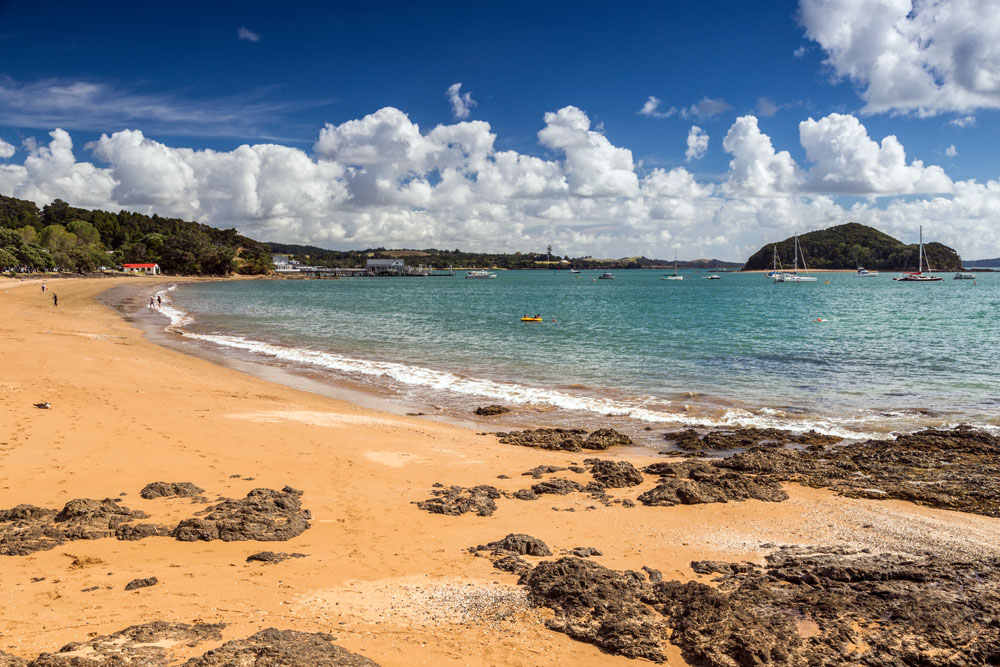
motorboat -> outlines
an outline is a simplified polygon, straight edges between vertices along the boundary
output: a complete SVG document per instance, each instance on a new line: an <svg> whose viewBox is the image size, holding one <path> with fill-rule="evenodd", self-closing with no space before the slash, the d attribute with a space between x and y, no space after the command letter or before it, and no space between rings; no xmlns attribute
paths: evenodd
<svg viewBox="0 0 1000 667"><path fill-rule="evenodd" d="M613 272L606 272L604 273L597 278L599 279L606 280L611 279L615 279L615 276Z"/></svg>
<svg viewBox="0 0 1000 667"><path fill-rule="evenodd" d="M711 274L705 277L706 280L720 280L721 278L722 277L716 274Z"/></svg>
<svg viewBox="0 0 1000 667"><path fill-rule="evenodd" d="M925 260L924 246L922 240L922 225L920 228L920 235L918 261L918 267L916 272L909 272L897 277L892 278L894 281L915 282L934 282L941 281L943 277L933 275L929 263L927 259L927 273L923 273L923 268Z"/></svg>
<svg viewBox="0 0 1000 667"><path fill-rule="evenodd" d="M572 274L580 274L581 272L580 270L574 269L569 269L569 272Z"/></svg>
<svg viewBox="0 0 1000 667"><path fill-rule="evenodd" d="M953 279L960 280L975 280L977 276L973 273L969 272L959 272L955 274Z"/></svg>
<svg viewBox="0 0 1000 667"><path fill-rule="evenodd" d="M471 270L466 272L465 277L467 279L495 279L497 276L497 274L484 270Z"/></svg>
<svg viewBox="0 0 1000 667"><path fill-rule="evenodd" d="M859 265L856 273L854 277L878 277L878 271L870 271Z"/></svg>

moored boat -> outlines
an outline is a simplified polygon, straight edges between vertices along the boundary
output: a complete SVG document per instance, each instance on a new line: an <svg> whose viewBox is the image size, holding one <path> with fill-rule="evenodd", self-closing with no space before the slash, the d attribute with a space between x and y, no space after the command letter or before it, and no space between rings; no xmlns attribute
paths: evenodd
<svg viewBox="0 0 1000 667"><path fill-rule="evenodd" d="M855 277L878 277L878 271L869 271L859 264Z"/></svg>
<svg viewBox="0 0 1000 667"><path fill-rule="evenodd" d="M615 279L615 276L613 272L606 272L597 278L600 279Z"/></svg>
<svg viewBox="0 0 1000 667"><path fill-rule="evenodd" d="M975 280L977 276L973 273L969 272L959 272L952 278L958 280Z"/></svg>
<svg viewBox="0 0 1000 667"><path fill-rule="evenodd" d="M802 276L798 274L797 266L800 253L800 249L797 234L794 238L794 251L793 270L790 272L782 272L774 273L772 277L774 283L787 282L801 283L806 282L816 282L817 278L809 275L805 260L804 254L802 254L803 269L807 275Z"/></svg>
<svg viewBox="0 0 1000 667"><path fill-rule="evenodd" d="M465 277L467 279L495 279L497 276L497 274L484 270L471 270L466 272Z"/></svg>
<svg viewBox="0 0 1000 667"><path fill-rule="evenodd" d="M928 258L927 263L927 273L922 272L925 259L924 248L922 240L922 225L920 229L918 261L918 267L916 272L909 272L897 277L892 278L895 281L912 282L937 282L942 280L942 277L933 275Z"/></svg>

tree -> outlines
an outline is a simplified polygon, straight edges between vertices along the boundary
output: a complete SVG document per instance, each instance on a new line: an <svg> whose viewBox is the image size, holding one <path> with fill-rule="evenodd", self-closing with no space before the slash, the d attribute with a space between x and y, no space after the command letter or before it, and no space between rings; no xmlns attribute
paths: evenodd
<svg viewBox="0 0 1000 667"><path fill-rule="evenodd" d="M79 220L75 220L66 225L66 230L76 236L78 245L95 245L100 243L100 235L98 231L90 222Z"/></svg>

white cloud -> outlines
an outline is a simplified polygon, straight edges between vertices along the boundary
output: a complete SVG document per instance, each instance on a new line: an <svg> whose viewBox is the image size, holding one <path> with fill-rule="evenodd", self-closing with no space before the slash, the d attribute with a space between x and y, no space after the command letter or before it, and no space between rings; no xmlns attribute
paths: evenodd
<svg viewBox="0 0 1000 667"><path fill-rule="evenodd" d="M912 112L925 116L945 112L966 112L983 108L1000 108L1000 16L994 0L801 0L799 14L807 35L825 49L827 63L839 77L848 78L860 88L867 113Z"/></svg>
<svg viewBox="0 0 1000 667"><path fill-rule="evenodd" d="M698 126L692 124L687 139L687 148L685 154L685 160L689 161L700 159L706 154L709 143L709 136Z"/></svg>
<svg viewBox="0 0 1000 667"><path fill-rule="evenodd" d="M471 93L467 92L463 95L460 90L463 83L459 82L451 85L446 92L446 96L452 106L453 115L457 119L465 119L469 117L472 107L477 106L477 102L471 98Z"/></svg>
<svg viewBox="0 0 1000 667"><path fill-rule="evenodd" d="M757 117L772 117L780 110L781 106L776 103L769 97L759 97L757 104Z"/></svg>
<svg viewBox="0 0 1000 667"><path fill-rule="evenodd" d="M676 114L677 110L674 106L665 111L660 111L660 107L662 103L660 99L654 96L649 96L643 106L638 112L638 114L654 118L668 118Z"/></svg>
<svg viewBox="0 0 1000 667"><path fill-rule="evenodd" d="M959 154L954 144L950 144L945 150L945 155L950 158L954 158Z"/></svg>
<svg viewBox="0 0 1000 667"><path fill-rule="evenodd" d="M803 57L807 51L807 48L804 46L800 46L793 51L793 57L797 59Z"/></svg>
<svg viewBox="0 0 1000 667"><path fill-rule="evenodd" d="M133 210L197 220L220 227L235 227L254 238L340 247L457 247L476 250L529 250L552 244L559 254L606 256L648 255L669 257L678 246L681 255L743 259L767 241L852 220L873 226L908 241L921 223L927 239L947 243L969 257L1000 256L1000 182L951 181L941 169L907 158L895 136L874 141L856 118L835 114L800 124L800 138L807 160L802 166L760 129L755 116L737 118L722 143L732 162L723 182L701 181L685 168L640 170L627 148L614 145L578 107L567 107L546 114L538 138L546 158L496 148L497 138L487 122L466 121L421 128L398 109L385 108L360 118L322 127L312 152L271 143L244 145L227 152L167 146L134 129L105 134L93 143L94 162L77 160L69 133L55 129L46 143L26 141L24 164L0 164L0 193L30 199L42 205L58 197L80 206ZM834 197L842 192L869 198L842 205Z"/></svg>
<svg viewBox="0 0 1000 667"><path fill-rule="evenodd" d="M2 139L0 139L0 159L6 159L11 157L15 154L16 150L15 146L6 142Z"/></svg>
<svg viewBox="0 0 1000 667"><path fill-rule="evenodd" d="M975 126L976 122L976 117L971 115L957 117L949 121L949 124L962 128Z"/></svg>
<svg viewBox="0 0 1000 667"><path fill-rule="evenodd" d="M732 106L722 98L712 98L704 97L703 99L689 107L682 110L681 114L686 118L693 117L703 120L711 119L733 108Z"/></svg>
<svg viewBox="0 0 1000 667"><path fill-rule="evenodd" d="M245 27L241 26L237 32L238 39L253 42L258 42L260 39L260 35L250 30Z"/></svg>

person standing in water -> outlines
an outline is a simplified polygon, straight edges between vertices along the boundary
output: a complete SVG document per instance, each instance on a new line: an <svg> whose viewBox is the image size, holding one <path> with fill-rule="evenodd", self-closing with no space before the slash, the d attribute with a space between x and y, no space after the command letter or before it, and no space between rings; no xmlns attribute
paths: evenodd
<svg viewBox="0 0 1000 667"><path fill-rule="evenodd" d="M162 304L162 300L160 295L156 295L156 306L158 309L161 308Z"/></svg>

